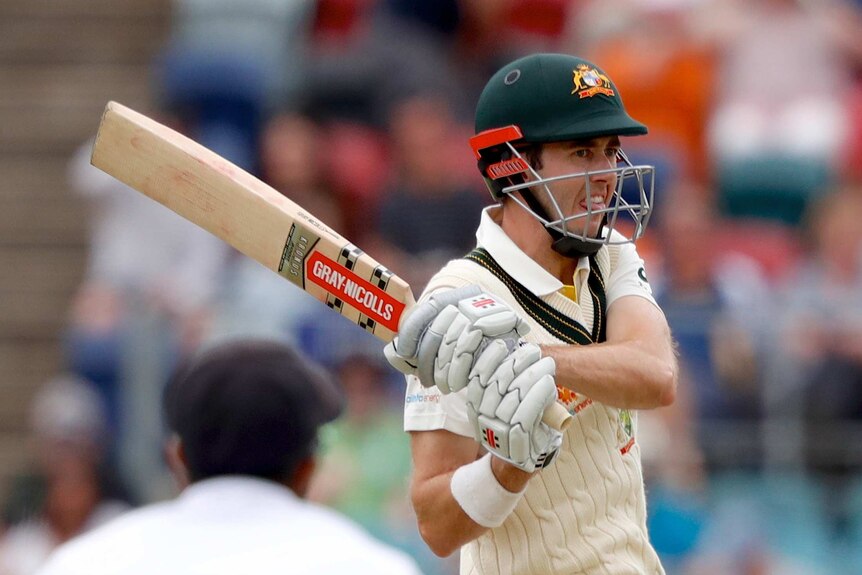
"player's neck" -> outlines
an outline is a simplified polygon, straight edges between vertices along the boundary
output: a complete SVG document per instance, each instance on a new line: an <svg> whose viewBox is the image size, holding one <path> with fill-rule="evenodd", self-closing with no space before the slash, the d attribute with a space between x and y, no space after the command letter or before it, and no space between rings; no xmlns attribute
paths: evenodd
<svg viewBox="0 0 862 575"><path fill-rule="evenodd" d="M540 222L518 206L512 203L503 210L501 227L511 240L527 255L552 275L565 284L571 284L578 260L562 256L552 249L552 239Z"/></svg>

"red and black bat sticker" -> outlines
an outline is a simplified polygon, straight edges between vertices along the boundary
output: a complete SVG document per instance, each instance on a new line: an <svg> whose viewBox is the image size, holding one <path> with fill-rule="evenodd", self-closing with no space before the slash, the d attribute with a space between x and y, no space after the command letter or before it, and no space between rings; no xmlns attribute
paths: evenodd
<svg viewBox="0 0 862 575"><path fill-rule="evenodd" d="M319 236L300 225L293 224L288 235L279 265L279 273L303 289L307 289L306 280L327 291L326 304L340 313L344 312L345 303L361 312L358 322L365 330L373 331L378 324L392 331L397 331L399 320L405 305L384 290L393 273L378 265L373 272L373 283L357 275L354 268L362 251L351 244L344 246L339 253L338 262L314 250L319 240Z"/></svg>

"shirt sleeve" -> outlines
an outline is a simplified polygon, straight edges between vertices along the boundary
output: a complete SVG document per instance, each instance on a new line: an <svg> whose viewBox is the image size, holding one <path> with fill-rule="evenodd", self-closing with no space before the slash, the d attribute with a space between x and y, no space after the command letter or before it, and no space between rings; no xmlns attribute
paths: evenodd
<svg viewBox="0 0 862 575"><path fill-rule="evenodd" d="M424 388L416 376L406 376L407 382L404 413L404 431L427 431L444 429L458 435L473 437L473 432L467 416L466 405L466 388L458 392L444 395L436 387Z"/></svg>
<svg viewBox="0 0 862 575"><path fill-rule="evenodd" d="M619 298L632 295L642 297L657 306L652 290L647 278L644 261L639 255L633 243L621 244L617 258L616 265L612 267L610 277L608 281L606 294L608 307Z"/></svg>
<svg viewBox="0 0 862 575"><path fill-rule="evenodd" d="M474 437L474 432L467 416L466 403L466 388L456 393L442 394L437 387L423 387L416 376L407 376L404 413L404 431L419 431L446 430L465 437ZM442 272L434 276L429 282L418 302L423 302L437 291L462 287L471 283L469 280L445 272L445 268Z"/></svg>

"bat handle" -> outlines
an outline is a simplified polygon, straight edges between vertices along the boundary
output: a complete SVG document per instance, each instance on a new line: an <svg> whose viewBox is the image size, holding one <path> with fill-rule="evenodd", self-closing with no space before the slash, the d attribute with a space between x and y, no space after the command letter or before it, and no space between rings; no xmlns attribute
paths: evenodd
<svg viewBox="0 0 862 575"><path fill-rule="evenodd" d="M555 401L544 413L542 421L550 427L559 431L564 432L572 422L573 417L563 405Z"/></svg>

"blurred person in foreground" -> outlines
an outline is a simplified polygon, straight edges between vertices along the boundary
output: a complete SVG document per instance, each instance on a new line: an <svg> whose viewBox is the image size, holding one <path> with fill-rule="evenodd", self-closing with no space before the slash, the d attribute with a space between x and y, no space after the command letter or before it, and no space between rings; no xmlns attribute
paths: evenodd
<svg viewBox="0 0 862 575"><path fill-rule="evenodd" d="M498 205L484 209L477 233L478 247L463 259L451 261L431 279L417 307L404 320L396 340L385 349L390 363L409 375L404 424L411 433L414 472L410 490L422 536L436 554L446 557L461 547L461 573L664 573L648 535L640 446L637 440L637 410L671 405L676 394L677 366L667 322L653 299L642 260L632 242L643 233L652 198L651 166L631 166L622 151L620 137L645 134L648 128L627 115L616 86L596 64L565 54L534 54L507 64L490 78L478 102L472 147L482 174ZM557 400L574 416L563 433L542 423L543 412ZM631 205L620 198L622 182L631 179L640 184L639 202ZM624 219L634 233L623 235Z"/></svg>
<svg viewBox="0 0 862 575"><path fill-rule="evenodd" d="M59 549L39 575L100 574L291 573L417 575L418 569L410 558L377 542L357 526L330 510L303 500L315 469L319 427L339 416L344 406L339 389L322 371L301 359L291 347L279 343L258 340L226 343L199 354L176 372L164 393L164 415L172 434L167 447L169 461L183 493L175 500L146 506Z"/></svg>
<svg viewBox="0 0 862 575"><path fill-rule="evenodd" d="M26 471L13 479L3 510L2 522L8 528L0 539L0 575L28 575L35 572L57 546L116 517L129 509L130 499L107 458L107 422L103 400L90 382L70 375L61 375L51 380L37 392L31 411L31 428L34 438L35 461Z"/></svg>
<svg viewBox="0 0 862 575"><path fill-rule="evenodd" d="M433 555L421 539L415 524L415 517L409 504L408 490L410 470L409 438L404 432L400 403L403 396L403 379L381 358L379 344L364 351L357 349L336 363L334 371L346 399L345 414L322 432L319 472L315 475L307 497L338 510L359 523L377 537L407 551L419 561L422 568L428 574L445 572L447 565Z"/></svg>

